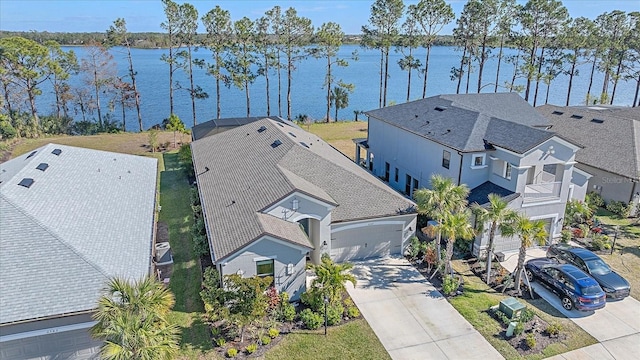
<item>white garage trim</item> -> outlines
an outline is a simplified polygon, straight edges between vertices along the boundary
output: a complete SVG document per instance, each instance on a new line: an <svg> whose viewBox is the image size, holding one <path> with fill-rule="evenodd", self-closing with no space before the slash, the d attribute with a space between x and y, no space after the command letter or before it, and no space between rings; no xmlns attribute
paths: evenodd
<svg viewBox="0 0 640 360"><path fill-rule="evenodd" d="M98 322L93 321L89 322L62 326L31 331L19 333L8 335L0 336L0 343L10 341L24 339L33 337L65 332L90 328Z"/></svg>
<svg viewBox="0 0 640 360"><path fill-rule="evenodd" d="M403 221L376 221L369 220L366 222L356 223L340 227L334 230L332 230L332 234L335 233L345 230L353 229L356 228L369 226L388 225L403 225L407 222Z"/></svg>

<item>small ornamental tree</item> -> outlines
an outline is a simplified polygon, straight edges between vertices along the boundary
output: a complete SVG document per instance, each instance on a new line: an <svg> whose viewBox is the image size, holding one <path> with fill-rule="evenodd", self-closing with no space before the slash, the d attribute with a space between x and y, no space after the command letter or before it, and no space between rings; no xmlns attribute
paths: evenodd
<svg viewBox="0 0 640 360"><path fill-rule="evenodd" d="M177 148L176 139L176 133L179 132L184 133L187 131L184 124L177 115L173 114L171 114L169 118L164 120L163 122L165 126L166 130L173 131L174 135L174 148Z"/></svg>

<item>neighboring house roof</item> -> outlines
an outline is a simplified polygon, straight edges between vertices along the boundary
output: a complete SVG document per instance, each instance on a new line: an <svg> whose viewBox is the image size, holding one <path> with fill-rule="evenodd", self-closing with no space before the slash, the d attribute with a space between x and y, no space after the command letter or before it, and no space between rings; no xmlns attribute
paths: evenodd
<svg viewBox="0 0 640 360"><path fill-rule="evenodd" d="M268 119L264 119L191 143L196 176L211 243L213 256L216 261L226 257L263 236L270 235L310 248L311 244L298 225L261 212L294 192L301 192L333 207L331 218L334 223L359 219L376 218L399 214L415 204L393 190L316 136L290 124Z"/></svg>
<svg viewBox="0 0 640 360"><path fill-rule="evenodd" d="M575 153L577 162L632 179L640 180L640 108L619 108L595 106L591 107L565 107L550 105L545 105L537 108L540 113L549 119L553 131L575 142L582 144L584 148Z"/></svg>
<svg viewBox="0 0 640 360"><path fill-rule="evenodd" d="M248 117L232 118L214 119L197 125L191 128L193 141L209 136L240 126L266 118L264 117ZM278 121L285 121L279 117L271 116L270 119Z"/></svg>
<svg viewBox="0 0 640 360"><path fill-rule="evenodd" d="M156 188L157 160L152 158L99 151L60 145L50 144L0 165L0 323L4 324L95 309L102 288L110 277L138 278L148 275L150 267ZM18 185L24 179L34 179L30 187Z"/></svg>
<svg viewBox="0 0 640 360"><path fill-rule="evenodd" d="M553 132L543 130L549 125L546 119L516 93L488 93L486 94L467 94L441 95L365 112L368 116L386 122L433 141L463 152L484 151L493 145L519 153L524 153L554 136Z"/></svg>
<svg viewBox="0 0 640 360"><path fill-rule="evenodd" d="M480 185L470 191L469 195L467 199L469 204L477 203L479 205L483 205L488 203L489 201L488 195L492 193L496 194L503 198L503 200L509 202L519 197L521 195L493 183L488 180Z"/></svg>

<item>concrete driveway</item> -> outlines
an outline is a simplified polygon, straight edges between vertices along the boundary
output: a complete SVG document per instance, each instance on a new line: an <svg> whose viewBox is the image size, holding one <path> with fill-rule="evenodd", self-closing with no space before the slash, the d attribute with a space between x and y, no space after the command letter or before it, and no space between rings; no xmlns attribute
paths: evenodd
<svg viewBox="0 0 640 360"><path fill-rule="evenodd" d="M352 272L358 280L356 288L348 283L347 289L353 300L392 358L405 360L414 359L504 359L501 355L458 313L436 289L404 258L385 258L356 262Z"/></svg>
<svg viewBox="0 0 640 360"><path fill-rule="evenodd" d="M565 310L562 306L559 297L538 282L534 282L532 286L536 293L601 343L592 346L556 356L552 359L637 359L640 353L640 302L631 297L618 301L608 301L605 308L594 311Z"/></svg>
<svg viewBox="0 0 640 360"><path fill-rule="evenodd" d="M604 309L586 312L575 310L568 311L563 308L559 297L538 282L533 282L532 286L536 293L601 343L552 357L556 360L565 359L619 359L637 359L640 352L640 302L630 296L621 301L608 301ZM532 248L527 251L527 259L546 256L545 248ZM502 264L510 273L514 271L517 265L517 255L515 259L507 257Z"/></svg>

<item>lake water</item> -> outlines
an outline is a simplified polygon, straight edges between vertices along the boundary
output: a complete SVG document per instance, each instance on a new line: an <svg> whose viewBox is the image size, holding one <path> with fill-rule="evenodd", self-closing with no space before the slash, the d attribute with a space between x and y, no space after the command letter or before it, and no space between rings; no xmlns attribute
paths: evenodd
<svg viewBox="0 0 640 360"><path fill-rule="evenodd" d="M141 99L141 110L145 129L160 122L169 115L168 65L160 60L161 56L168 53L168 49L132 49L134 68L137 72L137 81ZM350 96L348 107L339 111L339 119L350 120L354 119L354 110L370 110L378 108L379 90L379 66L380 56L378 51L364 49L356 45L341 46L339 56L349 58L355 49L359 52L359 61L351 61L348 67L335 67L335 78L355 85L355 90ZM324 118L326 111L325 92L323 88L326 60L309 58L299 63L293 74L292 93L292 116L305 113L315 120ZM442 47L432 48L426 96L455 93L457 82L450 80L450 69L459 65L461 52L452 47ZM196 101L198 123L215 118L215 79L205 73L205 69L194 69L195 84L200 85L210 98ZM399 52L392 52L390 56L387 104L406 101L407 73L399 68L398 61L402 56ZM246 117L246 106L244 90L221 87L221 117ZM252 116L266 115L265 78L260 76L250 88ZM583 105L589 78L590 64L579 66L579 76L574 78L571 105ZM189 128L193 125L190 99L187 90L174 90L174 110ZM568 77L560 74L551 84L549 104L565 105ZM622 82L618 84L614 105L628 106L632 105L636 82ZM50 85L44 84L43 93L37 100L39 112L44 115L54 110L54 98ZM271 115L278 115L277 98L277 78L274 72L270 75L271 89ZM412 100L422 98L422 75L415 71L412 75ZM497 59L491 58L485 66L483 84L494 83ZM113 54L121 76L127 75L127 62L123 52L113 48ZM510 82L513 73L513 66L503 60L499 85ZM128 109L127 114L127 130L138 131L136 109ZM286 118L286 73L282 72L282 115ZM602 88L603 74L598 73L594 79L592 93L599 93ZM212 61L210 51L199 48L194 57ZM182 71L178 70L173 78L186 87L189 81ZM546 86L541 82L538 97L538 105L545 104ZM471 73L470 92L475 92L477 85L477 73ZM80 47L72 47L80 60L85 54L85 50ZM414 56L424 61L425 49L418 49ZM493 92L494 85L487 85L482 92ZM116 107L113 117L120 120L120 109ZM79 77L71 79L72 84L80 83ZM514 50L506 49L506 55L515 54ZM519 79L516 84L525 85L525 79ZM533 102L533 88L532 84L530 102ZM465 91L465 78L460 91ZM80 119L82 114L76 114L75 118ZM103 105L103 111L107 111L107 106ZM105 98L101 103L108 104Z"/></svg>

